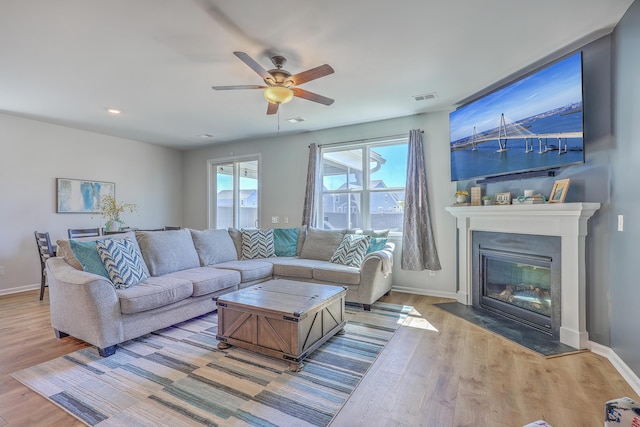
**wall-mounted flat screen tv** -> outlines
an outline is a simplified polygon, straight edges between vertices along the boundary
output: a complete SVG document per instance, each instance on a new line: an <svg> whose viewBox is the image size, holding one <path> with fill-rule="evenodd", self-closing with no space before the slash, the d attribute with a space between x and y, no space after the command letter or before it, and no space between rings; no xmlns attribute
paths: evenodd
<svg viewBox="0 0 640 427"><path fill-rule="evenodd" d="M450 113L450 142L451 180L456 181L516 174L531 171L547 170L584 162L583 122L582 57L580 51L543 68L465 105Z"/></svg>

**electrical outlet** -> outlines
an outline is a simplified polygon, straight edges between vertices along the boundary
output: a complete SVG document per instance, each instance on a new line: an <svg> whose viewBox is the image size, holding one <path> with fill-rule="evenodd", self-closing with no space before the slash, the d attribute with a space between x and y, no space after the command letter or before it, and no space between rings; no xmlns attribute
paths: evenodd
<svg viewBox="0 0 640 427"><path fill-rule="evenodd" d="M435 276L436 274L436 272L432 270L429 270L429 276Z"/></svg>
<svg viewBox="0 0 640 427"><path fill-rule="evenodd" d="M622 215L618 215L618 228L617 226L618 231L622 232L624 228L624 216Z"/></svg>
<svg viewBox="0 0 640 427"><path fill-rule="evenodd" d="M279 223L279 217L277 216L272 216L272 223L277 224L275 223Z"/></svg>
<svg viewBox="0 0 640 427"><path fill-rule="evenodd" d="M288 224L289 222L288 216L284 216L284 223Z"/></svg>
<svg viewBox="0 0 640 427"><path fill-rule="evenodd" d="M4 266L0 266L0 276L3 276L5 272L4 270Z"/></svg>

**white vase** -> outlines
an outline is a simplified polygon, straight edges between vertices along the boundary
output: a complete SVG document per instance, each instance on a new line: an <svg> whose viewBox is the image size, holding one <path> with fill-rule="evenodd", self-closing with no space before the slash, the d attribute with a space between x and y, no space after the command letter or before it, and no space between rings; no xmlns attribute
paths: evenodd
<svg viewBox="0 0 640 427"><path fill-rule="evenodd" d="M463 195L459 195L457 196L456 197L456 202L459 203L464 203L466 201L466 197L468 196Z"/></svg>
<svg viewBox="0 0 640 427"><path fill-rule="evenodd" d="M105 227L105 230L108 232L116 232L120 230L120 223L116 221L108 221Z"/></svg>

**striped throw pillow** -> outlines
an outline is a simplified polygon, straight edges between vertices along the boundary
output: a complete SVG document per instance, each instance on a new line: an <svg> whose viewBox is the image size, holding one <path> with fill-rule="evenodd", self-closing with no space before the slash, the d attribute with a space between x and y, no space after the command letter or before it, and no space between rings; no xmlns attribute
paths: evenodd
<svg viewBox="0 0 640 427"><path fill-rule="evenodd" d="M96 247L111 281L116 289L125 289L138 283L148 277L143 266L144 261L139 251L128 237L127 238L123 240L104 239L96 242Z"/></svg>
<svg viewBox="0 0 640 427"><path fill-rule="evenodd" d="M339 246L334 253L330 260L333 263L359 268L366 254L370 240L370 236L364 235L346 234L343 238Z"/></svg>
<svg viewBox="0 0 640 427"><path fill-rule="evenodd" d="M242 229L242 259L258 259L275 257L274 234L272 229Z"/></svg>

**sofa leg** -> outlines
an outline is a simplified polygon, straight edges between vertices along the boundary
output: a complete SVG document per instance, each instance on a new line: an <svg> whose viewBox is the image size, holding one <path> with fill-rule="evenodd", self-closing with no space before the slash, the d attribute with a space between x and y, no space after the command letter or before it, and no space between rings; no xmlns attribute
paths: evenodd
<svg viewBox="0 0 640 427"><path fill-rule="evenodd" d="M63 332L56 329L54 329L55 337L59 339L70 336L69 335L69 334Z"/></svg>
<svg viewBox="0 0 640 427"><path fill-rule="evenodd" d="M384 295L385 296L390 296L391 292L391 290L387 291Z"/></svg>
<svg viewBox="0 0 640 427"><path fill-rule="evenodd" d="M371 311L371 305L369 304L363 304L363 307L365 311Z"/></svg>
<svg viewBox="0 0 640 427"><path fill-rule="evenodd" d="M101 357L108 357L114 354L115 354L117 345L113 345L108 347L102 348L98 348L98 352Z"/></svg>

